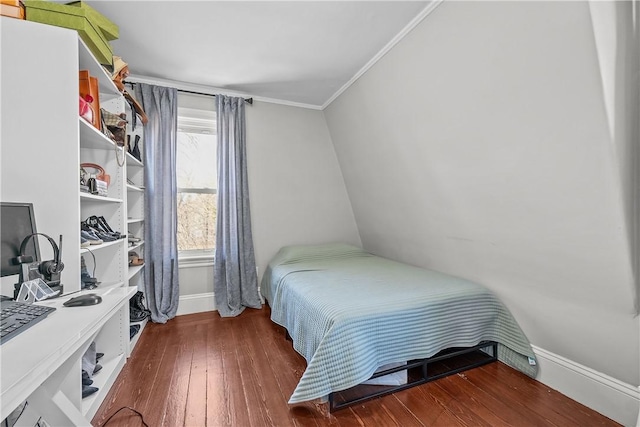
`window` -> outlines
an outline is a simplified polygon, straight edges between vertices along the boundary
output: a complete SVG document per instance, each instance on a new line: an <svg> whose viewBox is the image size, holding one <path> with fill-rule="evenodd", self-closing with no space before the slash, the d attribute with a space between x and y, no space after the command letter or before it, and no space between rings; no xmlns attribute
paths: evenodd
<svg viewBox="0 0 640 427"><path fill-rule="evenodd" d="M217 184L217 173L216 148L217 144L215 114L213 108L209 110L181 107L179 102L178 113L177 150L176 167L178 193L177 198L178 234L177 232L178 248L181 259L187 258L212 257L215 245L217 202L216 188Z"/></svg>

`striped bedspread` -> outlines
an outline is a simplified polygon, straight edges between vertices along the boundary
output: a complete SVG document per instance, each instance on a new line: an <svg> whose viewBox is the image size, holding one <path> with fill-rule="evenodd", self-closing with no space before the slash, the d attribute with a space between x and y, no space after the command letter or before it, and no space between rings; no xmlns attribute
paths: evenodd
<svg viewBox="0 0 640 427"><path fill-rule="evenodd" d="M288 403L294 403L325 397L332 392L346 389L368 380L378 367L386 364L430 357L445 348L473 346L484 340L498 341L498 360L534 378L538 367L529 363L535 356L526 337L508 310L493 293L479 284L433 271L418 268L372 255L356 247L341 243L316 246L291 246L281 249L266 269L261 285L262 293L271 306L271 320L286 328L293 340L294 349L306 359L307 367Z"/></svg>

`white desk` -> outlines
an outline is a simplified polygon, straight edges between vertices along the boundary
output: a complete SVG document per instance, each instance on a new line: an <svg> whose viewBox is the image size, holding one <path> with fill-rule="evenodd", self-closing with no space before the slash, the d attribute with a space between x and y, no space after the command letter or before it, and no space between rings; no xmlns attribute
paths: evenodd
<svg viewBox="0 0 640 427"><path fill-rule="evenodd" d="M52 306L58 308L44 320L0 346L0 421L6 417L25 400L49 423L56 426L90 425L90 421L126 361L129 341L129 300L137 288L123 287L120 283L109 286L103 285L93 291L86 291L37 304ZM81 357L94 339L97 345L97 351L106 353L100 363L104 367L94 378L94 386L99 387L99 392L82 400L81 393ZM102 303L93 306L77 307L65 307L61 304L74 296L92 292L102 295Z"/></svg>

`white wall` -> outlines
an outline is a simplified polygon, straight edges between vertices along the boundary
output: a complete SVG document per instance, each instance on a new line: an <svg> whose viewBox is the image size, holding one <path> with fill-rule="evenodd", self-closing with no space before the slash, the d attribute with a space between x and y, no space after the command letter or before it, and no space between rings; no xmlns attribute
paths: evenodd
<svg viewBox="0 0 640 427"><path fill-rule="evenodd" d="M631 253L632 233L624 215L628 208L621 183L621 168L609 128L589 6L587 2L444 2L406 37L324 111L344 177L364 247L374 253L478 281L493 289L506 303L533 344L545 350L634 386L639 384L639 330L634 308L635 291Z"/></svg>
<svg viewBox="0 0 640 427"><path fill-rule="evenodd" d="M255 102L253 106L246 108L248 168L253 233L257 264L261 274L271 258L281 246L295 244L307 244L339 241L360 245L360 240L340 169L323 114L319 111L262 102Z"/></svg>
<svg viewBox="0 0 640 427"><path fill-rule="evenodd" d="M253 234L256 260L261 275L269 261L281 246L295 244L306 244L339 241L360 245L359 236L340 170L323 114L319 111L255 101L253 105L246 105L248 172ZM212 265L180 269L180 296L184 297L203 294L203 299L213 292Z"/></svg>

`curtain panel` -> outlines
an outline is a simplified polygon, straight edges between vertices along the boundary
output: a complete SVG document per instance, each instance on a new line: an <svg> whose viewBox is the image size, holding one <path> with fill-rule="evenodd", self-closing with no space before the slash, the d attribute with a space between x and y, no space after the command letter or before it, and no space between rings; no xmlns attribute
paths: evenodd
<svg viewBox="0 0 640 427"><path fill-rule="evenodd" d="M148 117L148 121L144 128L143 143L143 154L145 185L144 209L145 213L144 235L145 245L145 298L151 314L151 321L158 323L164 323L176 316L179 300L177 231L177 194L176 171L177 129L177 89L141 83L137 83L135 89L136 96Z"/></svg>
<svg viewBox="0 0 640 427"><path fill-rule="evenodd" d="M218 184L216 239L214 266L214 295L216 307L221 317L230 317L239 315L246 307L261 308L261 301L259 295L254 251L251 228L249 194L247 172L246 141L244 100L241 98L216 95L218 145L217 150Z"/></svg>

